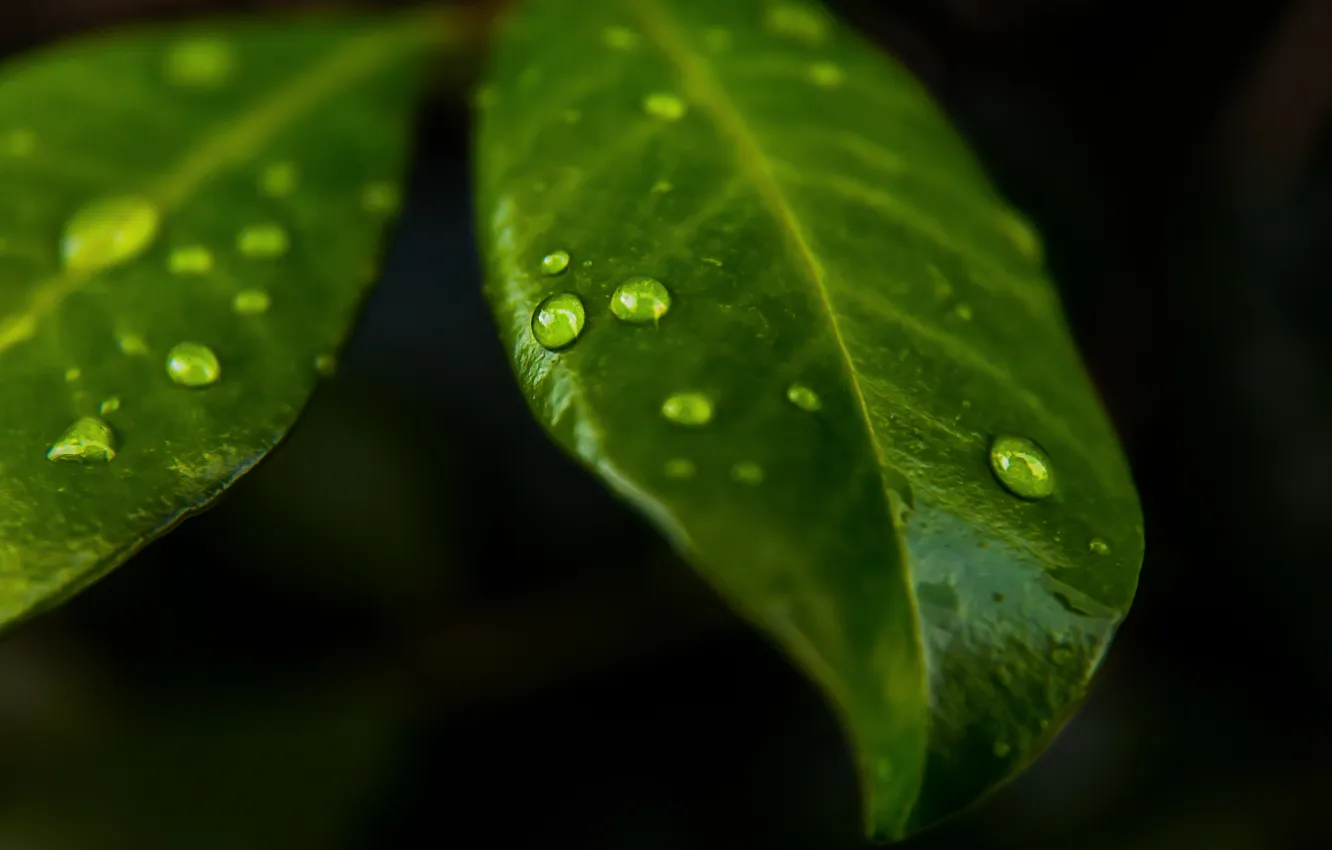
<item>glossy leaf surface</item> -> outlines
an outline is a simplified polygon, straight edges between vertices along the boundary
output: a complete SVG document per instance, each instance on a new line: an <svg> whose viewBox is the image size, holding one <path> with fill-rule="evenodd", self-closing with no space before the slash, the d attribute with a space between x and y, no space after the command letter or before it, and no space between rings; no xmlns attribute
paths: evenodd
<svg viewBox="0 0 1332 850"><path fill-rule="evenodd" d="M385 226L396 206L414 98L426 49L449 34L447 20L419 16L219 25L108 36L21 57L0 70L0 581L0 629L68 597L216 495L282 438L320 377L316 361L337 351L372 276Z"/></svg>
<svg viewBox="0 0 1332 850"><path fill-rule="evenodd" d="M870 831L891 839L956 812L1013 774L1044 746L1076 705L1133 595L1143 547L1140 511L1125 459L1079 361L1032 229L999 197L937 108L905 71L843 29L817 6L756 0L531 0L518 11L500 40L488 87L480 91L479 201L490 298L530 405L555 438L647 514L741 611L763 627L823 686L844 722L862 776ZM531 330L534 309L557 292L578 295L586 314L577 339L555 351L539 345ZM617 288L639 275L664 285L671 303L649 322L623 321ZM567 269L551 275L542 258L568 251Z"/></svg>

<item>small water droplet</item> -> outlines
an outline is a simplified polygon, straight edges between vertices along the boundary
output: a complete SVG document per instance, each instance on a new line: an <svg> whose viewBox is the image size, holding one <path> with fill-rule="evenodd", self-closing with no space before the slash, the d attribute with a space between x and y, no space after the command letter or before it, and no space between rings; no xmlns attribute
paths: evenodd
<svg viewBox="0 0 1332 850"><path fill-rule="evenodd" d="M764 471L760 464L750 461L736 463L730 470L731 478L738 483L750 485L756 485L762 483L764 476Z"/></svg>
<svg viewBox="0 0 1332 850"><path fill-rule="evenodd" d="M236 293L232 302L233 311L238 315L247 316L261 315L267 312L271 304L271 298L267 291L260 289L246 289Z"/></svg>
<svg viewBox="0 0 1332 850"><path fill-rule="evenodd" d="M215 383L220 379L221 369L217 356L208 346L195 342L181 342L171 348L166 359L166 370L171 380L179 385L189 387L204 387Z"/></svg>
<svg viewBox="0 0 1332 850"><path fill-rule="evenodd" d="M1097 555L1107 555L1111 553L1111 548L1107 541L1096 536L1089 541L1088 546L1090 552Z"/></svg>
<svg viewBox="0 0 1332 850"><path fill-rule="evenodd" d="M996 438L991 445L989 453L991 469L998 480L1011 494L1027 500L1041 500L1051 495L1055 488L1055 477L1051 459L1046 451L1032 440L1021 436L1003 435Z"/></svg>
<svg viewBox="0 0 1332 850"><path fill-rule="evenodd" d="M716 52L722 52L728 49L732 43L732 38L730 32L724 28L714 26L707 29L704 34L704 44L709 51Z"/></svg>
<svg viewBox="0 0 1332 850"><path fill-rule="evenodd" d="M631 29L623 26L608 26L602 30L602 41L608 47L615 50L628 51L635 49L639 42L639 35Z"/></svg>
<svg viewBox="0 0 1332 850"><path fill-rule="evenodd" d="M559 250L544 256L541 261L541 268L543 273L549 276L559 275L567 269L570 261L570 255L567 251Z"/></svg>
<svg viewBox="0 0 1332 850"><path fill-rule="evenodd" d="M366 185L362 191L361 200L362 209L366 212L376 215L390 216L398 213L401 207L401 190L397 184L389 181L375 181Z"/></svg>
<svg viewBox="0 0 1332 850"><path fill-rule="evenodd" d="M611 299L611 312L620 320L631 323L657 322L667 313L671 306L671 297L665 286L655 279L647 276L634 276L621 283L614 292Z"/></svg>
<svg viewBox="0 0 1332 850"><path fill-rule="evenodd" d="M688 110L686 103L679 97L673 94L659 92L650 94L643 99L643 108L648 114L667 121L676 121L684 117Z"/></svg>
<svg viewBox="0 0 1332 850"><path fill-rule="evenodd" d="M171 273L178 275L203 275L212 271L214 263L212 252L206 247L201 245L189 245L174 248L168 258L168 268Z"/></svg>
<svg viewBox="0 0 1332 850"><path fill-rule="evenodd" d="M233 74L235 67L235 57L231 46L224 40L214 37L199 37L176 43L167 53L165 65L166 76L171 83L179 86L195 88L216 88L225 84Z"/></svg>
<svg viewBox="0 0 1332 850"><path fill-rule="evenodd" d="M28 157L34 153L37 145L37 136L33 131L26 129L17 129L6 132L0 139L0 152L7 156L17 158Z"/></svg>
<svg viewBox="0 0 1332 850"><path fill-rule="evenodd" d="M713 414L713 405L711 399L702 393L692 392L680 392L672 395L666 399L661 408L661 414L667 419L675 423L688 426L701 426L711 421Z"/></svg>
<svg viewBox="0 0 1332 850"><path fill-rule="evenodd" d="M1011 210L1004 210L999 217L999 226L1009 240L1026 259L1035 264L1040 264L1043 260L1043 248L1040 238L1033 227L1018 214Z"/></svg>
<svg viewBox="0 0 1332 850"><path fill-rule="evenodd" d="M574 109L567 109L562 112L561 117L566 124L574 125L580 122L583 114L578 110Z"/></svg>
<svg viewBox="0 0 1332 850"><path fill-rule="evenodd" d="M1008 742L1000 740L995 743L993 747L993 752L996 758L1003 758L1009 755L1012 750L1011 746Z"/></svg>
<svg viewBox="0 0 1332 850"><path fill-rule="evenodd" d="M669 181L663 179L655 182L653 186L651 187L650 192L656 194L664 194L673 190L674 188L673 184Z"/></svg>
<svg viewBox="0 0 1332 850"><path fill-rule="evenodd" d="M145 355L149 352L145 341L141 335L133 333L122 333L117 336L117 345L123 354L134 356Z"/></svg>
<svg viewBox="0 0 1332 850"><path fill-rule="evenodd" d="M585 311L581 299L573 293L564 292L552 295L542 301L534 312L531 325L533 336L540 345L549 350L559 350L572 344L582 332L585 321Z"/></svg>
<svg viewBox="0 0 1332 850"><path fill-rule="evenodd" d="M973 317L973 310L967 303L959 303L955 308L954 313L963 321L970 321Z"/></svg>
<svg viewBox="0 0 1332 850"><path fill-rule="evenodd" d="M46 454L47 460L85 463L90 462L110 462L116 455L114 433L109 425L101 419L89 415L78 419L50 446Z"/></svg>
<svg viewBox="0 0 1332 850"><path fill-rule="evenodd" d="M119 410L121 406L121 399L117 396L112 396L102 401L99 406L99 413L104 416L111 414Z"/></svg>
<svg viewBox="0 0 1332 850"><path fill-rule="evenodd" d="M664 467L665 474L668 478L677 479L690 479L694 477L697 471L695 463L689 459L681 458L676 458L667 461Z"/></svg>
<svg viewBox="0 0 1332 850"><path fill-rule="evenodd" d="M808 412L813 412L821 409L821 400L815 391L808 387L798 384L791 384L786 391L786 398L797 407Z"/></svg>
<svg viewBox="0 0 1332 850"><path fill-rule="evenodd" d="M237 248L245 256L256 259L267 259L280 257L288 251L290 242L286 230L278 224L270 223L245 227L237 236Z"/></svg>
<svg viewBox="0 0 1332 850"><path fill-rule="evenodd" d="M314 367L319 374L324 377L331 377L335 375L337 370L337 360L334 355L325 353L317 356L314 360Z"/></svg>
<svg viewBox="0 0 1332 850"><path fill-rule="evenodd" d="M295 191L299 176L296 166L290 162L279 162L268 165L262 172L259 181L259 189L263 195L273 198L280 198L287 197Z"/></svg>
<svg viewBox="0 0 1332 850"><path fill-rule="evenodd" d="M802 4L787 2L771 5L767 10L765 18L765 27L770 34L777 37L799 42L807 46L816 46L823 43L829 35L831 24L827 17L816 9Z"/></svg>
<svg viewBox="0 0 1332 850"><path fill-rule="evenodd" d="M66 382L74 382L79 380L81 376L81 369L74 367L66 370L64 374L64 378Z"/></svg>
<svg viewBox="0 0 1332 850"><path fill-rule="evenodd" d="M62 262L67 270L86 273L93 272L124 263L144 252L156 237L160 223L160 210L151 200L137 196L114 196L91 201L77 210L66 224L61 245Z"/></svg>
<svg viewBox="0 0 1332 850"><path fill-rule="evenodd" d="M844 82L844 73L840 67L832 62L813 62L809 67L808 72L810 80L816 85L825 88L837 88Z"/></svg>

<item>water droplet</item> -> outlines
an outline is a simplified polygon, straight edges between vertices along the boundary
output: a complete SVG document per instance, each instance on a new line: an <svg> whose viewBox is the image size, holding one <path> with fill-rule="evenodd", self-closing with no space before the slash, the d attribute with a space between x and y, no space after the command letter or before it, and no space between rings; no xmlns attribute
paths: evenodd
<svg viewBox="0 0 1332 850"><path fill-rule="evenodd" d="M121 406L121 399L117 396L112 396L102 401L99 406L99 413L104 416L111 414L119 410Z"/></svg>
<svg viewBox="0 0 1332 850"><path fill-rule="evenodd" d="M970 321L973 317L973 312L971 307L965 303L959 303L955 308L955 314L963 321Z"/></svg>
<svg viewBox="0 0 1332 850"><path fill-rule="evenodd" d="M703 394L695 392L680 392L672 395L666 399L661 408L662 415L667 419L678 424L689 426L698 426L706 424L711 421L713 414L712 400Z"/></svg>
<svg viewBox="0 0 1332 850"><path fill-rule="evenodd" d="M235 57L231 46L224 40L214 37L200 37L178 43L169 50L166 58L165 69L168 80L175 85L194 88L215 88L224 85L232 76L235 66Z"/></svg>
<svg viewBox="0 0 1332 850"><path fill-rule="evenodd" d="M401 190L397 184L386 181L377 181L367 184L363 189L361 199L362 210L372 214L389 216L394 215L401 209Z"/></svg>
<svg viewBox="0 0 1332 850"><path fill-rule="evenodd" d="M667 121L676 121L684 117L687 112L687 106L683 100L674 94L664 93L651 93L643 99L643 108L648 114Z"/></svg>
<svg viewBox="0 0 1332 850"><path fill-rule="evenodd" d="M639 35L631 29L621 26L608 26L602 30L602 41L608 47L615 50L628 51L636 48L639 41Z"/></svg>
<svg viewBox="0 0 1332 850"><path fill-rule="evenodd" d="M207 247L200 245L190 245L174 248L168 259L168 267L170 272L177 275L201 275L209 273L213 268L213 255Z"/></svg>
<svg viewBox="0 0 1332 850"><path fill-rule="evenodd" d="M664 471L666 476L673 479L690 479L694 477L697 471L695 463L689 459L679 458L668 460L664 467Z"/></svg>
<svg viewBox="0 0 1332 850"><path fill-rule="evenodd" d="M1009 240L1025 258L1035 264L1040 264L1043 259L1043 248L1041 241L1034 228L1015 212L1010 210L1004 210L999 217L999 226Z"/></svg>
<svg viewBox="0 0 1332 850"><path fill-rule="evenodd" d="M650 191L655 194L663 194L672 191L674 188L673 184L669 181L663 179L655 182Z"/></svg>
<svg viewBox="0 0 1332 850"><path fill-rule="evenodd" d="M114 433L109 425L101 419L89 415L78 419L50 446L46 454L47 460L85 463L90 462L110 462L116 455Z"/></svg>
<svg viewBox="0 0 1332 850"><path fill-rule="evenodd" d="M724 28L714 26L707 29L704 34L704 42L707 49L713 52L721 52L727 50L731 46L732 40L730 32Z"/></svg>
<svg viewBox="0 0 1332 850"><path fill-rule="evenodd" d="M559 250L546 255L542 258L541 265L542 272L548 276L552 276L560 274L566 270L570 261L570 255L567 251Z"/></svg>
<svg viewBox="0 0 1332 850"><path fill-rule="evenodd" d="M583 303L576 294L565 292L550 296L541 302L534 312L531 325L533 336L540 345L549 350L557 350L571 345L582 332L585 321L585 313Z"/></svg>
<svg viewBox="0 0 1332 850"><path fill-rule="evenodd" d="M168 353L166 361L166 370L172 381L179 385L189 387L205 387L217 382L221 374L220 364L214 352L205 345L195 342L182 342L172 347Z"/></svg>
<svg viewBox="0 0 1332 850"><path fill-rule="evenodd" d="M314 367L319 374L324 377L331 377L335 375L337 370L337 360L334 355L325 353L317 356L314 361Z"/></svg>
<svg viewBox="0 0 1332 850"><path fill-rule="evenodd" d="M785 2L768 7L765 19L765 27L771 35L802 43L807 46L816 46L823 43L828 37L831 27L830 22L826 16L814 8L797 3Z"/></svg>
<svg viewBox="0 0 1332 850"><path fill-rule="evenodd" d="M144 252L153 242L160 226L160 213L153 201L137 196L115 196L95 200L84 205L67 221L62 240L61 251L64 268L78 272L93 272L124 263Z"/></svg>
<svg viewBox="0 0 1332 850"><path fill-rule="evenodd" d="M993 752L996 758L1003 758L1009 755L1012 749L1010 744L1005 741L1000 740L995 743L993 747Z"/></svg>
<svg viewBox="0 0 1332 850"><path fill-rule="evenodd" d="M298 181L298 172L296 166L290 162L279 162L271 164L264 169L260 176L259 187L262 194L272 198L280 198L289 196L296 188Z"/></svg>
<svg viewBox="0 0 1332 850"><path fill-rule="evenodd" d="M146 355L149 351L145 341L141 335L133 333L122 333L117 336L117 345L124 354L132 356Z"/></svg>
<svg viewBox="0 0 1332 850"><path fill-rule="evenodd" d="M757 462L746 461L737 463L730 469L730 475L733 480L739 483L751 485L756 485L762 483L764 476L764 470Z"/></svg>
<svg viewBox="0 0 1332 850"><path fill-rule="evenodd" d="M671 297L665 286L655 279L647 276L634 276L621 283L614 292L611 299L611 312L620 320L631 323L656 322L669 311L671 304Z"/></svg>
<svg viewBox="0 0 1332 850"><path fill-rule="evenodd" d="M245 227L237 236L237 249L247 257L258 259L266 259L279 257L285 254L289 248L289 238L285 229L280 225L270 223Z"/></svg>
<svg viewBox="0 0 1332 850"><path fill-rule="evenodd" d="M81 376L81 369L74 367L66 370L64 374L64 378L66 382L74 382L79 380Z"/></svg>
<svg viewBox="0 0 1332 850"><path fill-rule="evenodd" d="M840 86L844 80L844 73L838 65L830 62L815 62L810 65L808 71L810 80L816 85L825 88L835 88Z"/></svg>
<svg viewBox="0 0 1332 850"><path fill-rule="evenodd" d="M1111 553L1111 548L1107 541L1099 537L1090 539L1088 546L1090 552L1097 555L1107 555Z"/></svg>
<svg viewBox="0 0 1332 850"><path fill-rule="evenodd" d="M1014 495L1027 500L1045 499L1055 491L1055 478L1052 462L1047 452L1032 440L1020 436L1004 435L996 438L990 448L989 455L992 471L1001 484Z"/></svg>
<svg viewBox="0 0 1332 850"><path fill-rule="evenodd" d="M26 129L16 129L5 133L0 139L0 152L7 156L17 158L28 157L36 150L37 136L33 131Z"/></svg>
<svg viewBox="0 0 1332 850"><path fill-rule="evenodd" d="M271 304L271 298L267 291L260 289L245 289L235 294L232 303L233 310L237 315L248 316L260 315L267 312Z"/></svg>
<svg viewBox="0 0 1332 850"><path fill-rule="evenodd" d="M786 398L797 407L808 412L813 412L821 409L821 399L814 390L799 384L791 384L786 391Z"/></svg>

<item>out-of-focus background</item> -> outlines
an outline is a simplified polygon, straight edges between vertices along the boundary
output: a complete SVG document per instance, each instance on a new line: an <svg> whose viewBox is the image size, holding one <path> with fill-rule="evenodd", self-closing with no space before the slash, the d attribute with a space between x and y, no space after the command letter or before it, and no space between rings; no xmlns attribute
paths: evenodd
<svg viewBox="0 0 1332 850"><path fill-rule="evenodd" d="M858 847L860 826L852 766L829 711L777 652L722 608L649 528L552 447L525 411L480 296L473 238L465 108L444 94L423 110L409 204L388 252L383 280L336 378L321 389L291 439L221 501L74 601L0 641L0 849L15 850L386 850L425 847L675 850ZM1222 5L1166 0L844 0L841 11L911 66L941 99L1008 195L1038 223L1085 356L1127 445L1146 509L1148 550L1139 596L1084 709L1035 767L965 816L915 841L918 850L1278 850L1332 846L1332 555L1332 2L1244 0ZM80 33L141 21L319 5L268 0L2 0L0 56ZM539 529L560 528L559 555Z"/></svg>

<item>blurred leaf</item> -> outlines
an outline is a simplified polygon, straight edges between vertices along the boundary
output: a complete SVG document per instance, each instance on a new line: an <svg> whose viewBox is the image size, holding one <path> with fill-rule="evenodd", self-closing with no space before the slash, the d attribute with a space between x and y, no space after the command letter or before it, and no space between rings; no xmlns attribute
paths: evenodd
<svg viewBox="0 0 1332 850"><path fill-rule="evenodd" d="M1138 501L1121 451L1084 372L1042 264L1039 237L999 198L934 104L902 69L844 32L818 7L757 0L530 0L500 39L489 85L480 93L480 206L491 300L533 410L556 438L651 518L743 612L767 629L829 693L852 739L866 793L868 826L881 837L897 837L958 810L1013 774L1045 745L1076 704L1132 598L1143 548ZM1056 487L1048 498L1019 498L1000 484L989 454L1000 434L1034 441L1048 452ZM557 351L538 344L533 324L544 298L576 293L586 315L579 339ZM671 304L634 324L615 317L631 306L618 286L643 274L665 285ZM545 311L552 346L577 323L570 308ZM1022 455L1009 457L1011 488L1037 497L1044 479L1018 480ZM560 528L530 526L566 551ZM553 499L562 482L545 481Z"/></svg>
<svg viewBox="0 0 1332 850"><path fill-rule="evenodd" d="M384 779L392 773L405 723L405 711L384 693L347 687L304 692L277 691L246 695L211 693L136 706L133 712L120 713L77 743L47 753L41 763L19 771L7 766L5 801L0 806L0 845L48 850L170 850L185 845L202 850L320 850L342 846L360 825Z"/></svg>
<svg viewBox="0 0 1332 850"><path fill-rule="evenodd" d="M62 47L14 62L0 77L0 375L0 507L0 628L50 606L91 582L222 491L284 436L338 347L372 278L386 220L396 211L415 91L428 46L451 37L449 17L410 16L238 24L152 31ZM182 341L203 346L181 352Z"/></svg>

